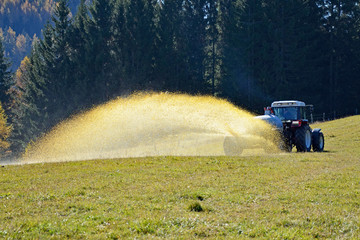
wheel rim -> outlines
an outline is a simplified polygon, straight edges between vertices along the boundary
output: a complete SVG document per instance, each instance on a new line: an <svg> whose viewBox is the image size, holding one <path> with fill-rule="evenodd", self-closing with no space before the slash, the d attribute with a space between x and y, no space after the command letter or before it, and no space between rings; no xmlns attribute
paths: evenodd
<svg viewBox="0 0 360 240"><path fill-rule="evenodd" d="M305 137L305 141L306 147L308 150L311 146L311 135L310 131L307 131Z"/></svg>
<svg viewBox="0 0 360 240"><path fill-rule="evenodd" d="M320 136L319 141L319 146L320 150L322 150L324 146L324 140L323 136Z"/></svg>

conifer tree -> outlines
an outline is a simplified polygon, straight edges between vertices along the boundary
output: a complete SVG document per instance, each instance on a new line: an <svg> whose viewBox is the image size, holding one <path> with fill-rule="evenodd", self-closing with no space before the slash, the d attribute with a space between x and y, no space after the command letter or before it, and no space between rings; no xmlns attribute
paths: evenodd
<svg viewBox="0 0 360 240"><path fill-rule="evenodd" d="M53 59L50 59L52 66L51 73L51 77L47 79L48 83L49 97L49 109L55 123L62 119L67 117L73 110L72 98L67 91L73 88L73 81L70 68L72 68L70 60L70 56L71 50L69 44L71 29L70 11L67 0L60 0L57 4L53 15L52 20L54 26L52 30L52 47Z"/></svg>
<svg viewBox="0 0 360 240"><path fill-rule="evenodd" d="M179 48L182 44L180 40L180 26L182 19L182 1L172 0L163 0L159 13L159 18L158 37L157 41L158 47L158 56L156 59L155 70L156 72L155 76L159 81L159 85L165 90L176 91L180 90L179 88L181 80L185 75L183 66L180 60L180 52Z"/></svg>
<svg viewBox="0 0 360 240"><path fill-rule="evenodd" d="M206 1L204 0L198 0L194 1L186 0L183 4L184 11L183 12L183 21L180 27L180 33L179 42L181 42L179 48L181 56L181 61L183 61L184 66L184 70L187 76L182 79L179 90L191 93L204 93L206 88L205 71L205 63L206 29L205 9Z"/></svg>
<svg viewBox="0 0 360 240"><path fill-rule="evenodd" d="M90 97L93 103L99 103L108 100L111 96L112 86L111 88L112 74L115 66L112 53L114 49L113 42L114 39L112 30L114 13L114 0L94 0L89 10L91 15L89 22L88 29L89 38L86 43L87 59L87 66L89 81L91 92Z"/></svg>
<svg viewBox="0 0 360 240"><path fill-rule="evenodd" d="M242 39L240 35L240 22L241 10L242 6L239 1L224 0L220 3L219 18L220 18L219 23L221 27L222 32L221 37L221 62L220 66L221 80L219 88L220 96L230 99L236 103L240 103L239 99L241 98L241 85L238 81L239 73L239 61L242 56L239 49L239 44Z"/></svg>
<svg viewBox="0 0 360 240"><path fill-rule="evenodd" d="M155 26L154 22L155 16L155 10L154 5L156 1L152 0L135 0L128 3L125 14L126 20L126 30L124 40L124 55L127 60L125 63L125 76L130 83L130 87L132 91L137 90L141 90L149 88L152 84L154 67L154 62L153 62L156 38Z"/></svg>
<svg viewBox="0 0 360 240"><path fill-rule="evenodd" d="M37 107L41 106L38 110L40 115L44 116L44 120L39 122L45 126L40 130L47 131L60 121L68 116L71 111L69 102L71 101L71 97L68 96L66 91L72 86L69 86L70 82L69 69L70 65L69 60L69 49L68 36L70 28L69 11L66 0L61 0L57 5L54 14L52 18L53 24L48 23L43 32L43 38L40 42L35 56L37 61L33 65L36 72L32 81L39 83L39 89L42 91L43 95L42 99L40 100L41 104L36 104Z"/></svg>
<svg viewBox="0 0 360 240"><path fill-rule="evenodd" d="M318 32L319 26L319 17L316 13L317 9L313 2L297 0L284 1L274 0L272 1L239 1L235 4L229 1L221 7L225 13L221 15L223 19L223 48L222 75L223 79L222 88L224 96L228 96L239 104L243 104L252 108L262 106L275 99L299 98L306 101L309 96L316 96L316 89L307 87L309 82L314 82L314 87L319 81L319 69L318 65L321 61L321 55L318 51L321 38Z"/></svg>
<svg viewBox="0 0 360 240"><path fill-rule="evenodd" d="M47 101L45 97L45 80L41 77L43 74L43 63L39 51L40 47L40 43L35 43L34 47L31 54L28 59L25 59L18 75L19 77L15 86L17 90L12 96L14 102L11 109L12 123L14 129L10 138L12 145L11 144L12 152L15 154L19 153L24 150L28 143L41 135L45 131L48 118L48 114L46 113Z"/></svg>
<svg viewBox="0 0 360 240"><path fill-rule="evenodd" d="M12 84L12 74L10 70L11 65L9 61L5 56L4 53L4 49L1 37L0 38L0 100L5 106L9 105L9 97L8 92Z"/></svg>
<svg viewBox="0 0 360 240"><path fill-rule="evenodd" d="M20 92L19 97L15 102L12 111L13 122L15 129L12 138L14 145L14 152L23 150L28 143L51 129L56 124L68 116L71 111L71 104L69 104L71 97L68 96L66 91L70 88L69 83L69 62L68 33L70 24L69 13L66 0L62 0L58 4L53 17L54 27L49 22L43 32L43 39L34 45L33 50L25 67L26 71L22 72L22 86L17 86Z"/></svg>
<svg viewBox="0 0 360 240"><path fill-rule="evenodd" d="M127 59L125 55L126 51L125 44L126 27L125 10L125 2L120 0L115 3L114 14L114 22L112 30L114 35L114 61L117 68L114 69L114 79L111 85L115 91L111 92L116 96L121 95L121 90L129 88L129 84L124 78L124 70L125 63Z"/></svg>
<svg viewBox="0 0 360 240"><path fill-rule="evenodd" d="M220 1L214 0L208 0L206 4L205 3L206 8L207 30L207 44L206 53L207 57L206 59L207 65L206 76L211 86L211 92L214 96L216 92L216 86L219 77L217 72L218 72L217 65L218 67L219 55L218 45L219 43L219 21L218 17L219 5Z"/></svg>
<svg viewBox="0 0 360 240"><path fill-rule="evenodd" d="M360 7L358 1L346 0L337 0L319 1L315 1L321 12L321 28L324 35L322 48L324 52L322 79L322 84L328 86L324 90L324 104L326 110L336 116L336 111L341 114L348 111L355 111L347 108L354 108L359 107L353 99L358 99L359 93L354 93L359 91L357 80L359 77L359 68L355 67L359 64L358 50L359 42L359 35ZM344 107L344 102L348 102L347 107ZM343 94L345 92L348 94Z"/></svg>
<svg viewBox="0 0 360 240"><path fill-rule="evenodd" d="M71 27L71 37L69 37L69 41L71 53L70 56L70 61L72 66L69 70L69 73L72 79L72 87L68 90L67 94L74 97L72 98L74 107L76 111L92 106L88 96L92 93L90 91L91 85L89 79L88 72L87 59L88 55L87 48L87 42L89 38L88 29L89 23L88 8L85 0L81 0L78 10Z"/></svg>

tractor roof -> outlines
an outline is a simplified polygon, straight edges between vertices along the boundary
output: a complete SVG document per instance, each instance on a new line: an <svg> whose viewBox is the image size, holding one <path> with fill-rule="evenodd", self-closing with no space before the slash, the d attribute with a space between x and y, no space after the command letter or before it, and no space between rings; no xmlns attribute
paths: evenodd
<svg viewBox="0 0 360 240"><path fill-rule="evenodd" d="M271 107L291 107L289 106L296 107L305 106L305 103L301 101L289 100L285 101L276 101L271 104Z"/></svg>

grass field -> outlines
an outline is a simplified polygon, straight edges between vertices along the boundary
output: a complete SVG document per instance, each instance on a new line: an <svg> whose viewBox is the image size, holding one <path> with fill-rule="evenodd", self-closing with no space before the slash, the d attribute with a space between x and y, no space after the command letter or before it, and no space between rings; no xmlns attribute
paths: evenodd
<svg viewBox="0 0 360 240"><path fill-rule="evenodd" d="M360 116L355 116L312 126L322 128L325 136L325 153L286 153L262 156L224 157L159 157L131 159L98 160L94 161L25 165L7 165L0 168L0 239L130 239L192 239L196 238L225 239L245 239L249 238L264 239L360 239Z"/></svg>

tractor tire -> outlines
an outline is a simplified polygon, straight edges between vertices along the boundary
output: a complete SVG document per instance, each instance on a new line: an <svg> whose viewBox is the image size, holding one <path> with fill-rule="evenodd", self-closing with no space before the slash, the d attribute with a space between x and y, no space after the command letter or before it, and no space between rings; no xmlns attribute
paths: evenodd
<svg viewBox="0 0 360 240"><path fill-rule="evenodd" d="M288 142L283 142L282 144L281 142L279 149L280 147L280 150L287 152L292 152L292 145Z"/></svg>
<svg viewBox="0 0 360 240"><path fill-rule="evenodd" d="M225 137L223 145L225 155L228 156L237 156L241 155L243 151L243 148L240 143L239 145L239 141L236 137L230 136L226 136L228 137Z"/></svg>
<svg viewBox="0 0 360 240"><path fill-rule="evenodd" d="M290 141L290 140L285 137L282 137L280 140L279 144L278 145L279 149L282 151L287 152L291 152L292 150L292 145Z"/></svg>
<svg viewBox="0 0 360 240"><path fill-rule="evenodd" d="M304 125L295 131L295 144L298 152L307 152L311 151L312 141L312 136L311 129L308 125Z"/></svg>
<svg viewBox="0 0 360 240"><path fill-rule="evenodd" d="M287 152L292 152L293 144L291 140L292 133L289 131L284 131L283 134L280 144L280 150Z"/></svg>
<svg viewBox="0 0 360 240"><path fill-rule="evenodd" d="M321 132L313 132L312 135L312 139L313 151L316 152L323 152L325 142L323 133Z"/></svg>

